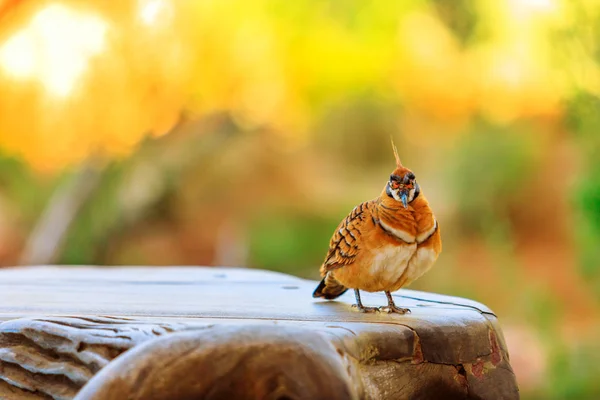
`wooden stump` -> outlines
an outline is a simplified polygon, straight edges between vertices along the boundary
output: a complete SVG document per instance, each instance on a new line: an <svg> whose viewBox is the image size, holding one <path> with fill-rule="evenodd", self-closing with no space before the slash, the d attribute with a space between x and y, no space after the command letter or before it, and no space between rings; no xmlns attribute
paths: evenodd
<svg viewBox="0 0 600 400"><path fill-rule="evenodd" d="M505 343L495 315L484 305L464 299L402 289L394 294L397 305L412 309L411 315L361 314L350 308L354 300L350 292L333 302L312 299L311 294L317 283L277 273L245 269L176 267L164 268L122 268L41 267L0 270L0 372L0 398L9 399L315 399L519 399L518 390ZM363 303L370 305L386 305L385 295L363 293Z"/></svg>

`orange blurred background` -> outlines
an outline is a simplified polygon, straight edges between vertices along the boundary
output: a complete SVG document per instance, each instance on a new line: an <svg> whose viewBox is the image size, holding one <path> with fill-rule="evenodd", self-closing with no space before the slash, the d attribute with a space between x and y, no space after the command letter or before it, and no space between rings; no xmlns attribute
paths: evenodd
<svg viewBox="0 0 600 400"><path fill-rule="evenodd" d="M404 164L413 169L443 228L444 251L435 268L412 286L418 289L468 297L489 305L500 317L524 399L600 399L600 317L600 13L600 4L591 0L472 0L422 0L414 2L237 0L145 0L116 2L0 0L0 265L61 264L227 265L271 269L315 279L333 229L352 207L379 194L394 164L388 137L394 136Z"/></svg>

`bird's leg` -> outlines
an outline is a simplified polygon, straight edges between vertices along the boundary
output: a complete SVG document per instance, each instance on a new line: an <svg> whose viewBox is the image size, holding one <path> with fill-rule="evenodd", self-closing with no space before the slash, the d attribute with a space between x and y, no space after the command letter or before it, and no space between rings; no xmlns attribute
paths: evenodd
<svg viewBox="0 0 600 400"><path fill-rule="evenodd" d="M354 289L355 293L356 300L356 304L353 304L352 307L358 309L358 311L365 313L370 313L377 312L380 310L376 307L366 307L362 304L359 291L358 289Z"/></svg>
<svg viewBox="0 0 600 400"><path fill-rule="evenodd" d="M410 313L410 310L406 308L401 308L396 306L394 302L393 298L390 292L389 291L385 291L388 301L388 306L386 307L381 307L381 309L388 312L389 313L396 313L403 314Z"/></svg>

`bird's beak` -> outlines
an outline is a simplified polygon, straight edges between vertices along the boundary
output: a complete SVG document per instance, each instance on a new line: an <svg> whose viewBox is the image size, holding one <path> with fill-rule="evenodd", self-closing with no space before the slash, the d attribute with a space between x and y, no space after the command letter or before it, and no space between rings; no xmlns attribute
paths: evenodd
<svg viewBox="0 0 600 400"><path fill-rule="evenodd" d="M408 204L407 201L407 192L403 190L400 194L402 203L405 209L406 209Z"/></svg>

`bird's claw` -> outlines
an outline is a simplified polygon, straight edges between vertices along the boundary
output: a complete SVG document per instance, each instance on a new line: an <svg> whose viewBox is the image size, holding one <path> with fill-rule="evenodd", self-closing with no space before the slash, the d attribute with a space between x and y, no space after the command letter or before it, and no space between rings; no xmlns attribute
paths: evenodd
<svg viewBox="0 0 600 400"><path fill-rule="evenodd" d="M396 306L387 305L389 306L383 306L379 308L382 312L403 314L410 313L411 313L410 309L405 308L401 308Z"/></svg>
<svg viewBox="0 0 600 400"><path fill-rule="evenodd" d="M356 304L352 304L352 308L354 308L358 309L359 312L366 313L372 313L379 312L380 310L379 308L375 307L369 307L359 306Z"/></svg>

